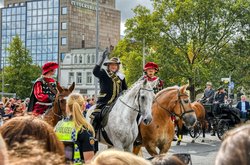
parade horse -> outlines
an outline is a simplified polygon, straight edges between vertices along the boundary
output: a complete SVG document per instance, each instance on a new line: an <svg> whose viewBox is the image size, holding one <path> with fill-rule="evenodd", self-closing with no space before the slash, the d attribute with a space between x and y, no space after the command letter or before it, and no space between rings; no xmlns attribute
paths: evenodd
<svg viewBox="0 0 250 165"><path fill-rule="evenodd" d="M138 134L138 125L136 119L139 113L142 117L143 124L149 124L152 120L151 109L153 101L155 97L153 90L154 83L146 80L140 80L133 84L131 88L126 91L117 99L109 114L107 124L102 129L101 134L99 130L96 137L101 143L107 144L110 147L114 146L114 148L130 152L132 152L133 144ZM88 118L95 108L95 105L88 110L86 117ZM112 144L110 144L104 140L106 139L103 130L105 131L107 136Z"/></svg>
<svg viewBox="0 0 250 165"><path fill-rule="evenodd" d="M194 125L196 121L196 116L192 108L189 100L189 96L187 95L186 90L187 85L181 87L175 86L166 88L157 93L152 108L152 113L153 119L150 125L146 125L140 124L139 127L142 139L142 144L136 145L134 146L133 153L137 155L140 151L141 147L144 146L150 155L153 156L158 155L156 148L160 150L159 154L166 153L169 149L175 133L174 128L174 124L172 120L171 121L171 116L176 116L184 120L186 126L190 127Z"/></svg>
<svg viewBox="0 0 250 165"><path fill-rule="evenodd" d="M66 117L66 98L71 94L75 87L75 82L73 82L71 86L68 88L64 88L59 85L59 83L57 83L57 93L54 101L53 104L52 108L48 109L43 115L42 118L53 127L57 124L59 120L64 119L62 118Z"/></svg>
<svg viewBox="0 0 250 165"><path fill-rule="evenodd" d="M197 119L196 125L192 128L194 132L192 133L196 134L197 133L202 129L203 137L202 142L204 142L206 128L207 128L206 116L206 112L204 107L200 102L194 101L196 102L191 103L192 108L195 112ZM180 119L175 120L175 121L177 128L177 135L178 139L177 141L177 145L180 145L182 139L183 133L183 121L184 120ZM194 143L197 137L193 137L192 143ZM195 134L194 136L196 136Z"/></svg>

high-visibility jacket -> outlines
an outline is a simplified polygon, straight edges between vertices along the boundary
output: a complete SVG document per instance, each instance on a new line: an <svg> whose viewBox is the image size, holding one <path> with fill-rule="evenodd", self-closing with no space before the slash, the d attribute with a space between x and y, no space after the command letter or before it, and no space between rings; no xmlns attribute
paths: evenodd
<svg viewBox="0 0 250 165"><path fill-rule="evenodd" d="M78 145L76 143L78 133L75 128L74 125L73 121L67 120L60 120L55 127L55 130L56 134L60 141L64 141L73 142L74 144L74 160L73 158L74 165L79 165L83 163L83 160L81 159L80 152Z"/></svg>

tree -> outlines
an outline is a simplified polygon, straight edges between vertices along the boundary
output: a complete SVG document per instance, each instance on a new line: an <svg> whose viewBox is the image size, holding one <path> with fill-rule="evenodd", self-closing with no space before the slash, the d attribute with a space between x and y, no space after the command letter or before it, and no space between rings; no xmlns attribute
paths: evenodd
<svg viewBox="0 0 250 165"><path fill-rule="evenodd" d="M6 84L9 84L9 88L8 86L7 91L12 93L16 93L18 97L23 98L27 97L30 95L32 87L32 81L33 81L38 77L41 72L41 68L37 66L32 64L32 57L30 56L28 51L24 46L19 36L14 36L10 45L6 49L9 55L6 60L8 64L4 69L4 75Z"/></svg>
<svg viewBox="0 0 250 165"><path fill-rule="evenodd" d="M240 78L241 73L240 70L234 70L243 62L249 59L249 53L242 55L235 54L234 50L240 38L245 42L247 33L246 30L242 30L242 26L249 28L249 15L246 16L250 8L250 1L244 0L239 1L223 0L160 0L154 0L154 9L152 13L144 7L138 5L134 10L135 16L126 22L125 38L122 42L129 41L130 38L140 42L145 37L147 47L153 47L155 51L148 56L146 60L153 60L159 63L160 67L160 77L163 78L168 86L176 84L180 85L188 82L190 86L191 99L194 100L198 90L203 88L206 81L212 81L215 85L219 85L220 77L228 77L231 73L233 78ZM135 50L128 42L122 45L130 48L123 48L124 50L141 52L142 48L141 46ZM134 55L127 51L126 54L119 54L124 59L128 59ZM244 65L248 71L250 66ZM242 47L242 49L247 50L247 47ZM138 63L136 66L142 65Z"/></svg>

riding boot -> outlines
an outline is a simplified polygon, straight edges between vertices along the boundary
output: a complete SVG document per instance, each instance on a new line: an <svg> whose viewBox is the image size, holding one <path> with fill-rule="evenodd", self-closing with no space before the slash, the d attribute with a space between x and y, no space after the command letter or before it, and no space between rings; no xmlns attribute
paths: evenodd
<svg viewBox="0 0 250 165"><path fill-rule="evenodd" d="M136 120L136 121L138 125L138 135L134 143L135 146L138 146L142 144L142 138L139 125L140 125L141 120L141 116L142 115L138 114Z"/></svg>
<svg viewBox="0 0 250 165"><path fill-rule="evenodd" d="M138 129L138 135L134 143L135 146L140 146L142 143L142 137L141 132L139 126Z"/></svg>

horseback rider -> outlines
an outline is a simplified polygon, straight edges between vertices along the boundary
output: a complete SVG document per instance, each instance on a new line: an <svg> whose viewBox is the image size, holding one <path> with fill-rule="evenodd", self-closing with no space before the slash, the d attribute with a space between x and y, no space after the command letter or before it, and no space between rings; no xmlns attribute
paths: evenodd
<svg viewBox="0 0 250 165"><path fill-rule="evenodd" d="M53 77L55 73L57 68L58 68L58 64L54 62L46 62L42 67L42 74L35 82L33 86L32 92L30 97L30 101L28 107L28 112L32 112L33 115L36 116L42 115L47 109L51 107L54 100L57 92L56 87L56 82L54 78Z"/></svg>
<svg viewBox="0 0 250 165"><path fill-rule="evenodd" d="M149 63L145 64L144 68L145 76L143 76L143 79L147 79L147 80L152 82L154 81L158 81L158 82L153 88L155 94L161 90L162 90L164 85L163 80L162 80L157 76L155 75L158 73L159 69L158 65L156 63L152 62L147 62Z"/></svg>
<svg viewBox="0 0 250 165"><path fill-rule="evenodd" d="M105 58L109 55L107 49L102 55L100 59L93 69L93 75L99 79L100 89L100 93L98 97L96 108L92 113L90 116L93 122L92 124L97 131L100 124L100 113L103 108L107 105L111 105L116 99L120 94L122 91L127 90L127 85L126 83L124 74L119 71L120 67L120 61L117 57L113 57L105 62L104 63ZM104 64L104 66L107 66L107 69L102 69L102 64Z"/></svg>

